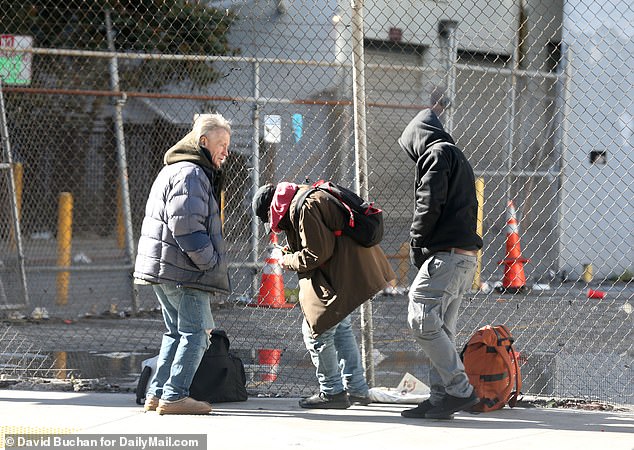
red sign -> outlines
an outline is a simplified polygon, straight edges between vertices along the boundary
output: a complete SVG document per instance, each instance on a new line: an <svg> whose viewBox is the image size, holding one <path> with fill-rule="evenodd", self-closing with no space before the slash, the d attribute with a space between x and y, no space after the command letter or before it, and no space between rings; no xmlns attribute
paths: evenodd
<svg viewBox="0 0 634 450"><path fill-rule="evenodd" d="M15 36L13 35L0 35L0 47L14 47L15 45Z"/></svg>

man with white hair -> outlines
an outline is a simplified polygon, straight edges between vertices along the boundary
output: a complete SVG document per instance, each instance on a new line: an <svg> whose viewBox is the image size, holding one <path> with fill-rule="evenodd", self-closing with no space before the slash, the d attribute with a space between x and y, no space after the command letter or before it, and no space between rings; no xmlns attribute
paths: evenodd
<svg viewBox="0 0 634 450"><path fill-rule="evenodd" d="M145 411L156 411L160 414L208 414L212 409L210 404L189 397L189 389L204 353L209 346L209 334L214 325L209 296L218 293L229 293L230 287L220 213L220 195L222 188L222 173L220 169L228 157L231 132L230 124L221 114L201 114L195 120L192 131L164 154L164 166L154 181L147 202L139 241L134 273L135 281L140 284L151 284L160 303L167 330L163 336L156 372L149 386L144 407Z"/></svg>

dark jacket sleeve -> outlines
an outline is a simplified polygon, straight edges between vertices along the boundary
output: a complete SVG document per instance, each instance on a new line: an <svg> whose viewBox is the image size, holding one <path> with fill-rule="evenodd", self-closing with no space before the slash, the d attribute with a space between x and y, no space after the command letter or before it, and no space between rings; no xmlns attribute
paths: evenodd
<svg viewBox="0 0 634 450"><path fill-rule="evenodd" d="M450 166L444 154L435 150L420 157L417 163L418 176L415 194L415 210L411 230L412 246L417 247L423 246L429 236L434 230L447 200L449 181L449 172Z"/></svg>

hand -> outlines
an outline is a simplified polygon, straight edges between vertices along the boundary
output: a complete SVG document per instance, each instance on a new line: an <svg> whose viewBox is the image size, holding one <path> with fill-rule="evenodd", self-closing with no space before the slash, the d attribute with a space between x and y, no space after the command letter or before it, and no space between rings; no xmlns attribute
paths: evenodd
<svg viewBox="0 0 634 450"><path fill-rule="evenodd" d="M419 269L423 264L425 261L422 254L422 249L419 247L410 247L409 255L410 257L410 262Z"/></svg>
<svg viewBox="0 0 634 450"><path fill-rule="evenodd" d="M275 244L275 248L276 248L282 251L283 254L289 254L290 252L289 248L286 246L282 246L278 244Z"/></svg>
<svg viewBox="0 0 634 450"><path fill-rule="evenodd" d="M289 252L285 253L283 258L281 259L280 264L283 270L292 270L289 264L286 263L287 259L286 260L286 255L290 255L292 253Z"/></svg>

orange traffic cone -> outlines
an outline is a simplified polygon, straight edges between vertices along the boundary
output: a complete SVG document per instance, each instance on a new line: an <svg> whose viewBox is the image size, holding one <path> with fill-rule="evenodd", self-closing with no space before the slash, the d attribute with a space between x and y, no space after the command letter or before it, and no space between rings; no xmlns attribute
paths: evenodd
<svg viewBox="0 0 634 450"><path fill-rule="evenodd" d="M275 246L278 242L276 233L271 233L269 249L269 254L265 261L265 265L263 269L262 279L257 302L249 305L253 306L275 308L293 308L296 304L286 303L285 299L283 277L280 261L282 254L281 250Z"/></svg>
<svg viewBox="0 0 634 450"><path fill-rule="evenodd" d="M522 292L526 287L526 280L523 267L524 263L531 261L528 259L522 258L521 253L519 231L515 208L513 202L508 201L507 218L506 258L497 264L504 264L504 275L501 290L502 292L517 293Z"/></svg>
<svg viewBox="0 0 634 450"><path fill-rule="evenodd" d="M275 381L277 378L280 360L281 359L282 351L281 349L260 349L258 352L258 362L265 370L260 376L261 381Z"/></svg>

